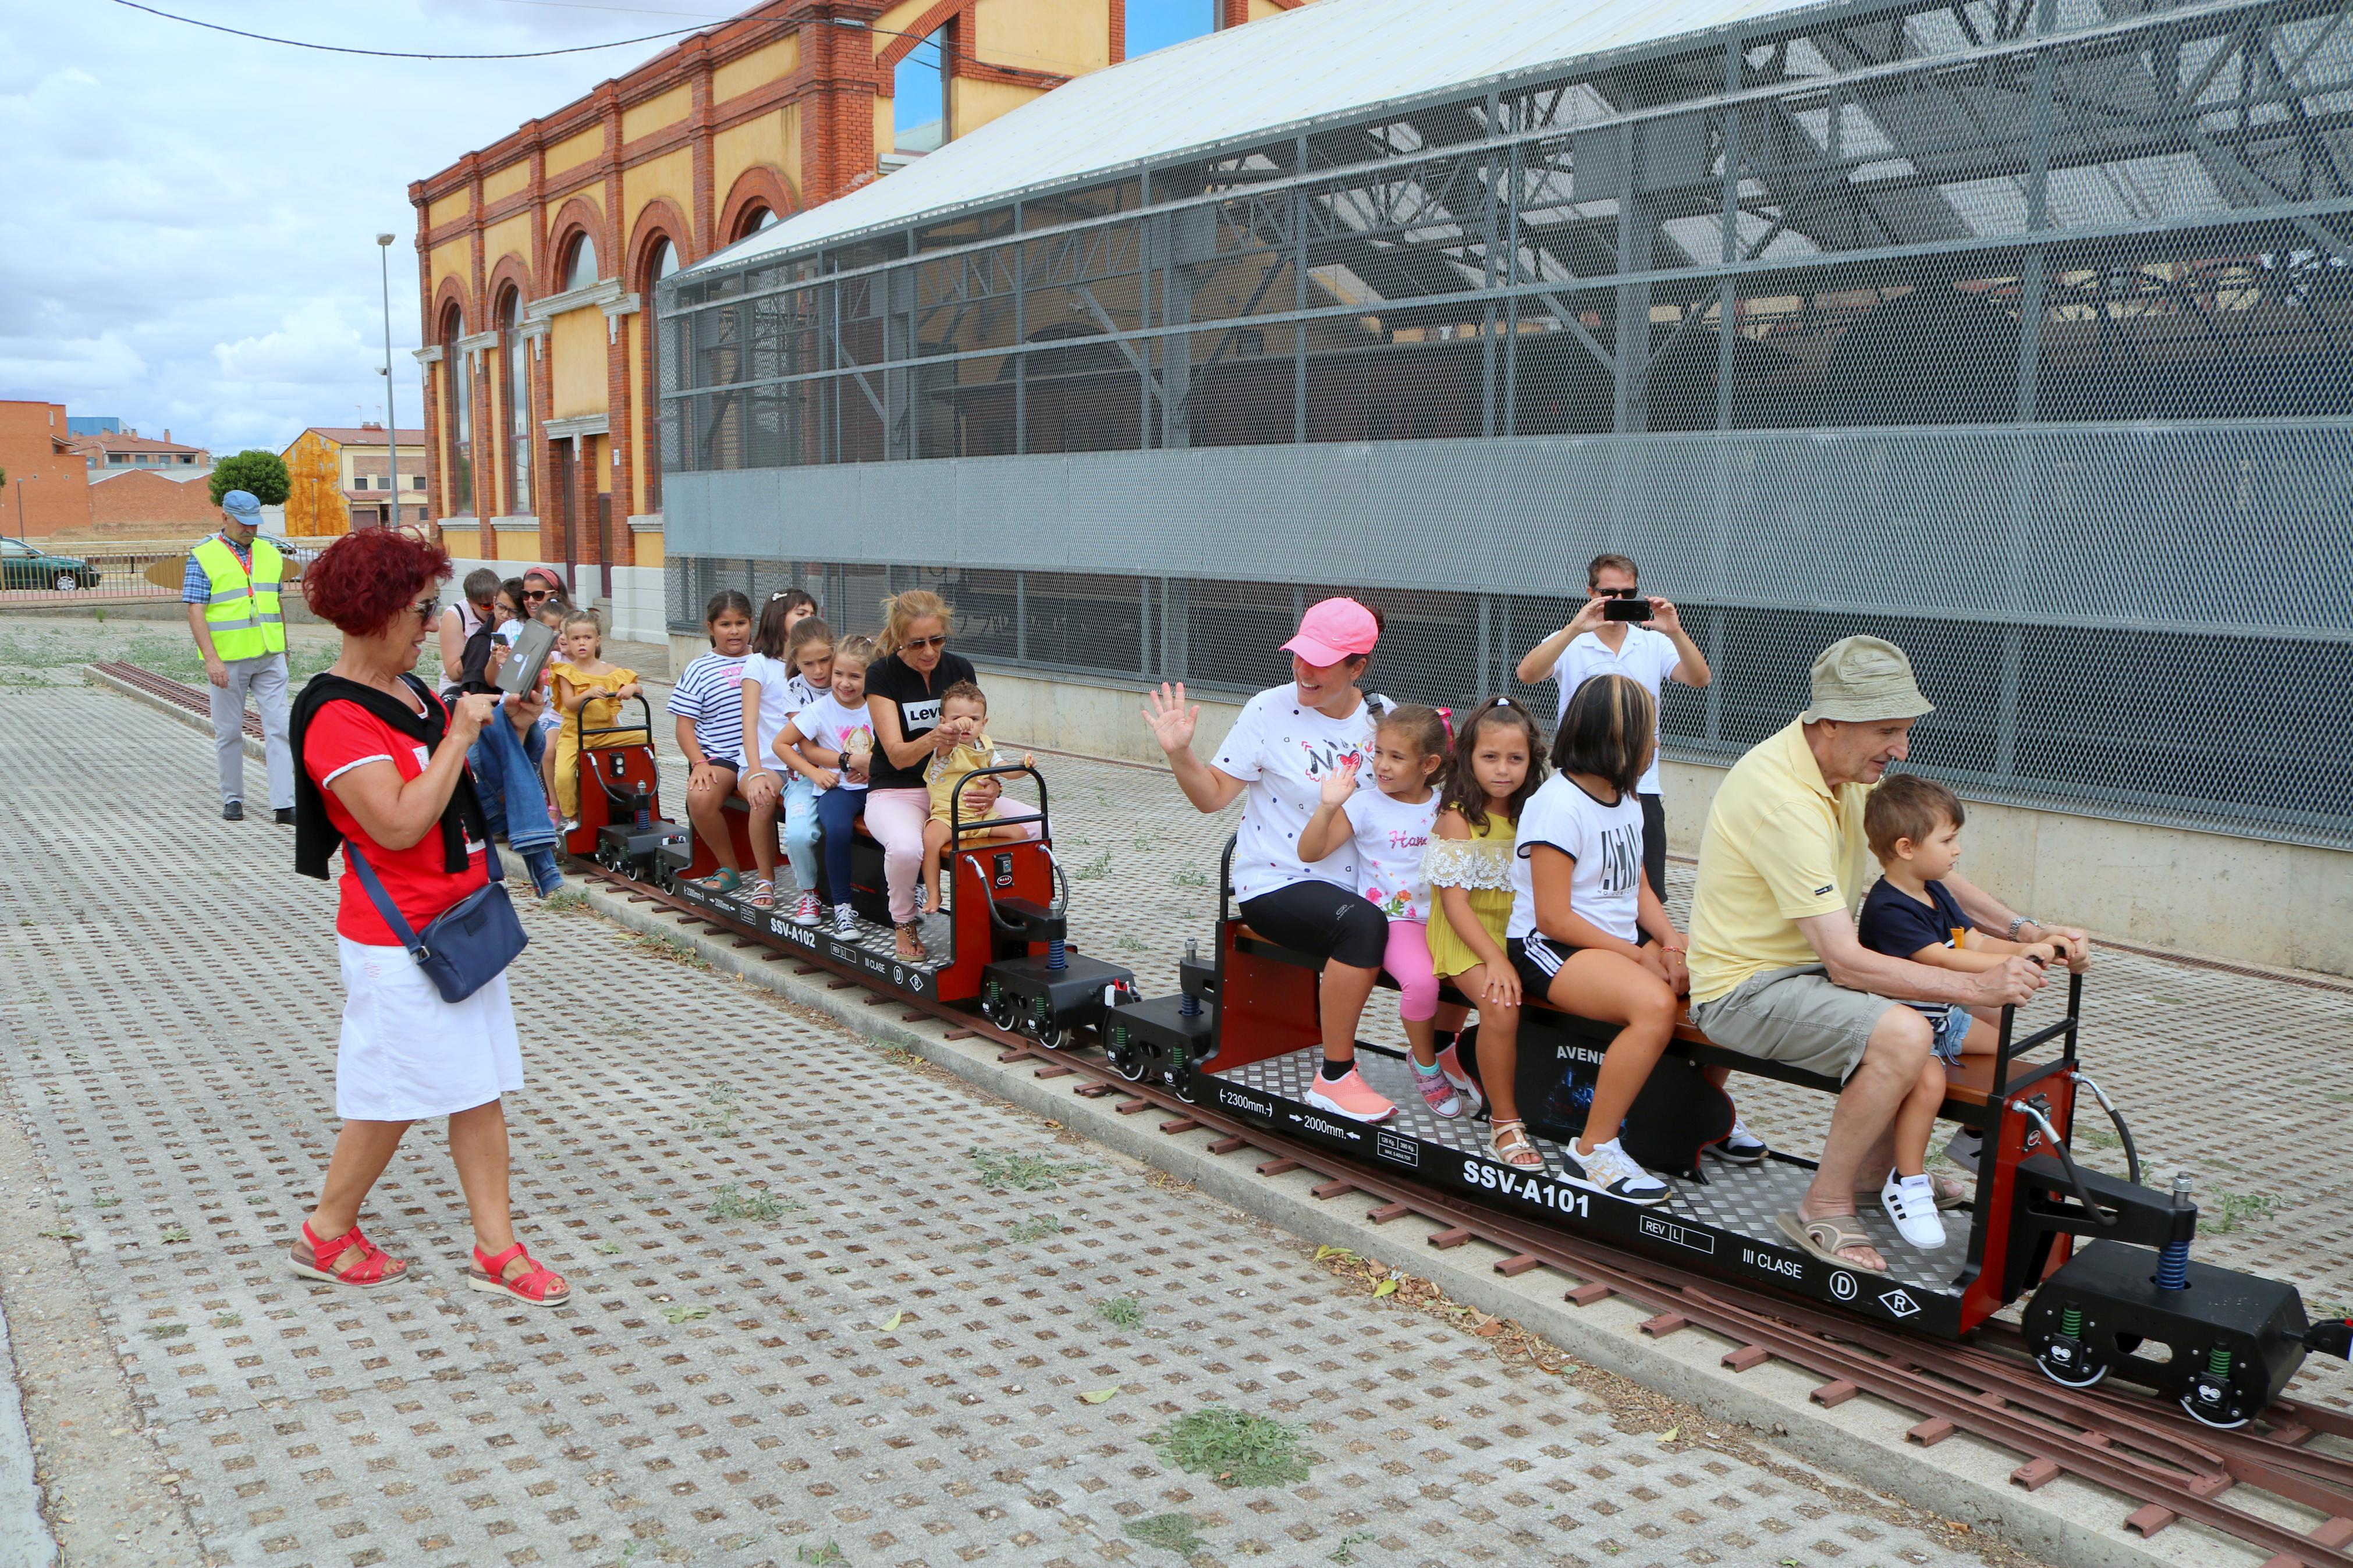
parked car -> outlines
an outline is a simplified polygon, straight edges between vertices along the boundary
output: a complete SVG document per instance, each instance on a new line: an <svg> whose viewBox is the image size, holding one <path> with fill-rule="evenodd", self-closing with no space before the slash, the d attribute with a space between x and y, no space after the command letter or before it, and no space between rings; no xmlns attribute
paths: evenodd
<svg viewBox="0 0 2353 1568"><path fill-rule="evenodd" d="M305 545L299 546L282 538L266 536L273 546L289 563L299 569L316 560L321 552L320 549Z"/></svg>
<svg viewBox="0 0 2353 1568"><path fill-rule="evenodd" d="M67 591L97 587L100 575L99 568L81 558L48 553L20 540L0 539L0 586L11 589L37 588Z"/></svg>

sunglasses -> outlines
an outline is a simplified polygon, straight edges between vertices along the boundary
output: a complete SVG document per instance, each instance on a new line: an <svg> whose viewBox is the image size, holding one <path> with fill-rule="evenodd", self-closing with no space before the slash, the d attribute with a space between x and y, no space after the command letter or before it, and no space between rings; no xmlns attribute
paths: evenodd
<svg viewBox="0 0 2353 1568"><path fill-rule="evenodd" d="M908 639L900 646L903 648L913 650L934 648L943 648L948 639L944 634L928 637Z"/></svg>
<svg viewBox="0 0 2353 1568"><path fill-rule="evenodd" d="M436 616L439 607L439 601L436 598L428 598L410 606L421 621L429 623Z"/></svg>
<svg viewBox="0 0 2353 1568"><path fill-rule="evenodd" d="M528 602L543 600L551 596L553 591L547 590L534 590L525 589L524 599Z"/></svg>

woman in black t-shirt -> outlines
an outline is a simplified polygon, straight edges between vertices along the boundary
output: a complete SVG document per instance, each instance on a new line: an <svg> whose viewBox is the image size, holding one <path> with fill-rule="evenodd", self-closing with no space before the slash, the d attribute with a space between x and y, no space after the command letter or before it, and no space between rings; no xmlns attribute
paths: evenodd
<svg viewBox="0 0 2353 1568"><path fill-rule="evenodd" d="M884 600L885 624L880 645L881 655L867 669L866 689L875 739L864 815L868 829L884 847L886 880L897 956L912 962L926 958L916 921L915 891L922 865L923 829L931 810L925 771L933 757L952 748L953 737L938 728L942 693L958 681L977 681L971 662L946 650L954 609L928 590L909 590Z"/></svg>

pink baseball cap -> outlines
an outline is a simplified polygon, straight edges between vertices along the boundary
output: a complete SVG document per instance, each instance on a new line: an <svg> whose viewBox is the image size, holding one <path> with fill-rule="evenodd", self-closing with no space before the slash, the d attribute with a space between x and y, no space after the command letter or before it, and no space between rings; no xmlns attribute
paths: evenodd
<svg viewBox="0 0 2353 1568"><path fill-rule="evenodd" d="M1296 636L1281 646L1283 651L1293 652L1311 665L1320 668L1340 664L1347 658L1366 656L1374 649L1379 635L1379 625L1370 609L1352 598L1337 597L1322 600L1305 610Z"/></svg>

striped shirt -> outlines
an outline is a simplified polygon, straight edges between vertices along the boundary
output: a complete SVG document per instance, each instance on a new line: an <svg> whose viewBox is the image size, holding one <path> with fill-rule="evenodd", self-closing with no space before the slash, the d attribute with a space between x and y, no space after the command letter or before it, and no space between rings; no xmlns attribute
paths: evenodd
<svg viewBox="0 0 2353 1568"><path fill-rule="evenodd" d="M713 652L705 653L690 662L677 682L667 703L670 715L692 721L696 742L709 762L740 769L743 764L741 685L746 656L724 657Z"/></svg>

